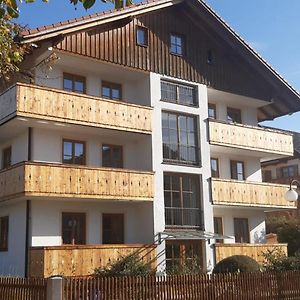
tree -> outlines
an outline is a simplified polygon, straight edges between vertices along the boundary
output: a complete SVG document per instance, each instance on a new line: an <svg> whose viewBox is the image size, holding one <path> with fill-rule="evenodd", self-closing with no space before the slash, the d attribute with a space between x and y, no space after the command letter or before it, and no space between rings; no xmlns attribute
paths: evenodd
<svg viewBox="0 0 300 300"><path fill-rule="evenodd" d="M18 5L18 1L21 2L21 0L0 0L0 18L1 18L6 15L11 16L9 17L14 18L18 17L19 13ZM109 2L114 3L116 9L121 8L125 5L124 4L129 7L132 3L132 0L100 0L100 1L105 3ZM86 10L90 8L95 4L96 0L69 0L71 4L76 5L80 2ZM26 3L32 3L36 1L37 0L25 0ZM48 0L41 0L44 2L48 2Z"/></svg>
<svg viewBox="0 0 300 300"><path fill-rule="evenodd" d="M30 51L30 45L24 45L16 42L15 39L24 28L14 22L13 19L16 19L19 15L18 3L23 0L0 0L0 90L3 86L5 87L11 79L13 75L19 72L20 64L24 57L24 55ZM121 8L125 5L128 6L132 4L132 0L99 0L105 3L109 2L114 3L116 9ZM86 10L91 7L95 4L96 0L68 0L71 4L76 5L80 2ZM37 0L25 0L26 3L32 3ZM41 0L44 2L48 2L48 0Z"/></svg>

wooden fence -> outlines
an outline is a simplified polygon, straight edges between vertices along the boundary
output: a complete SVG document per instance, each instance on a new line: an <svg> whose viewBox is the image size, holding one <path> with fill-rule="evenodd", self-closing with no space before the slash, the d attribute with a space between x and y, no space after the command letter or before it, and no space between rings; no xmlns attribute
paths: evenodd
<svg viewBox="0 0 300 300"><path fill-rule="evenodd" d="M130 277L108 278L69 278L64 280L64 300L140 300L202 300L229 299L233 300L268 299L300 299L300 272L284 272L280 273L264 273L205 275L192 275L178 276L156 277Z"/></svg>
<svg viewBox="0 0 300 300"><path fill-rule="evenodd" d="M0 277L0 299L3 300L46 300L47 283L47 279L33 278L24 278L4 277Z"/></svg>

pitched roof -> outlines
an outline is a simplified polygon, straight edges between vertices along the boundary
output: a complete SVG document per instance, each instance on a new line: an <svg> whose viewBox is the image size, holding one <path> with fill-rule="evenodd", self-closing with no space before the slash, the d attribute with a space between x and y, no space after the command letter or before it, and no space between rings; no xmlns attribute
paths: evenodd
<svg viewBox="0 0 300 300"><path fill-rule="evenodd" d="M48 25L42 26L37 28L25 30L21 32L20 36L24 42L32 42L48 38L51 33L61 34L67 32L72 32L82 29L82 25L86 28L95 26L113 21L116 19L126 18L128 15L132 16L140 14L146 12L146 11L157 10L161 8L170 6L185 1L183 0L148 0L143 2L137 3L123 8L104 11L89 15L60 22Z"/></svg>
<svg viewBox="0 0 300 300"><path fill-rule="evenodd" d="M293 107L289 106L289 112L279 113L275 115L271 113L271 117L266 117L267 113L259 119L271 119L288 113L292 113L300 110L300 94L295 89L243 39L216 13L202 0L148 0L143 2L134 4L124 8L105 11L82 17L56 23L49 25L23 31L20 35L21 40L23 43L36 42L48 39L62 34L62 35L86 29L117 20L135 16L148 12L157 10L184 2L188 4L190 7L194 8L200 5L204 10L215 22L223 31L225 35L235 39L235 41L249 58L254 59L272 76L272 80L276 79L278 83L285 87L285 92L290 93L284 98L286 98L291 96L299 102L294 102ZM194 13L200 13L200 10L194 9ZM275 111L279 108L274 107Z"/></svg>

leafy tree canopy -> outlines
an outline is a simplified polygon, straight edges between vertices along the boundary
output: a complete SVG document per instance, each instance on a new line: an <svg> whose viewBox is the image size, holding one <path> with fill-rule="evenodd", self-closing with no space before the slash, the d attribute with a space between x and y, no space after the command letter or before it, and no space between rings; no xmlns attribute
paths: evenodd
<svg viewBox="0 0 300 300"><path fill-rule="evenodd" d="M19 14L19 11L18 6L19 2L22 2L22 0L0 0L0 18L1 18L6 15L7 15L12 18L17 18ZM105 3L110 2L114 4L116 9L117 8L121 8L125 5L128 6L132 4L132 0L100 0L100 1ZM86 10L90 8L95 4L96 0L69 0L71 4L76 5L80 2ZM32 3L36 1L37 0L25 0L26 3ZM44 2L48 2L50 0L40 0Z"/></svg>

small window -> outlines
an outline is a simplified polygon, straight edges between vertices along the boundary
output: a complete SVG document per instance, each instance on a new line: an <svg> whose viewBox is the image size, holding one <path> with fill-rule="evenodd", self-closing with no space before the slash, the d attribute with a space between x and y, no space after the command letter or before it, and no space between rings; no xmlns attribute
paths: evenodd
<svg viewBox="0 0 300 300"><path fill-rule="evenodd" d="M7 216L5 216L0 218L0 251L8 251L8 241L9 223L9 217Z"/></svg>
<svg viewBox="0 0 300 300"><path fill-rule="evenodd" d="M211 176L214 178L219 178L219 168L218 159L216 158L211 158Z"/></svg>
<svg viewBox="0 0 300 300"><path fill-rule="evenodd" d="M124 242L124 215L122 214L103 214L102 219L102 228L103 232L102 243L105 244L123 244Z"/></svg>
<svg viewBox="0 0 300 300"><path fill-rule="evenodd" d="M11 146L9 147L8 147L4 149L3 148L2 155L2 168L6 168L10 166L11 166L11 154L12 150Z"/></svg>
<svg viewBox="0 0 300 300"><path fill-rule="evenodd" d="M181 35L175 34L171 34L170 37L170 53L173 54L181 56L184 55L184 48L185 50L184 43L184 37Z"/></svg>
<svg viewBox="0 0 300 300"><path fill-rule="evenodd" d="M106 82L103 81L102 84L102 97L108 99L117 100L121 100L122 97L121 92L121 85L116 83Z"/></svg>
<svg viewBox="0 0 300 300"><path fill-rule="evenodd" d="M207 63L212 65L213 63L214 65L215 59L214 54L212 50L208 50L207 53Z"/></svg>
<svg viewBox="0 0 300 300"><path fill-rule="evenodd" d="M216 105L214 104L209 103L208 106L208 117L212 119L216 119Z"/></svg>
<svg viewBox="0 0 300 300"><path fill-rule="evenodd" d="M296 165L289 165L291 166L286 166L279 169L279 178L288 178L298 176L298 166Z"/></svg>
<svg viewBox="0 0 300 300"><path fill-rule="evenodd" d="M230 161L231 169L231 179L240 180L242 181L245 180L244 167L244 162L240 161Z"/></svg>
<svg viewBox="0 0 300 300"><path fill-rule="evenodd" d="M238 243L249 243L250 241L250 235L248 223L248 219L246 218L234 218L234 224L235 242Z"/></svg>
<svg viewBox="0 0 300 300"><path fill-rule="evenodd" d="M223 235L224 234L223 229L223 222L222 217L214 217L214 230L215 234ZM223 243L223 239L216 239L216 242L219 243Z"/></svg>
<svg viewBox="0 0 300 300"><path fill-rule="evenodd" d="M113 145L109 145L105 144L107 145L102 145L102 164L104 167L119 168L123 168L123 147L121 146Z"/></svg>
<svg viewBox="0 0 300 300"><path fill-rule="evenodd" d="M266 182L270 182L272 179L272 174L271 170L263 170L262 173L263 181Z"/></svg>
<svg viewBox="0 0 300 300"><path fill-rule="evenodd" d="M85 151L85 142L76 141L70 140L63 140L63 163L70 164L86 165L85 164L85 160L86 156Z"/></svg>
<svg viewBox="0 0 300 300"><path fill-rule="evenodd" d="M136 35L136 39L137 45L147 47L148 45L148 29L144 27L138 26L137 25Z"/></svg>
<svg viewBox="0 0 300 300"><path fill-rule="evenodd" d="M80 76L71 74L64 73L63 76L63 89L69 91L79 93L85 93L86 91L86 81L85 77Z"/></svg>
<svg viewBox="0 0 300 300"><path fill-rule="evenodd" d="M227 108L227 120L228 122L239 123L241 124L242 123L241 114L241 110L239 109L228 107Z"/></svg>
<svg viewBox="0 0 300 300"><path fill-rule="evenodd" d="M167 81L161 81L161 99L164 101L176 103L184 105L193 106L198 106L198 105L197 96L198 98L197 88L194 86L185 85L176 83L174 83Z"/></svg>
<svg viewBox="0 0 300 300"><path fill-rule="evenodd" d="M84 213L62 213L62 240L63 244L71 244L73 245L77 244L81 245L86 244L86 214Z"/></svg>

